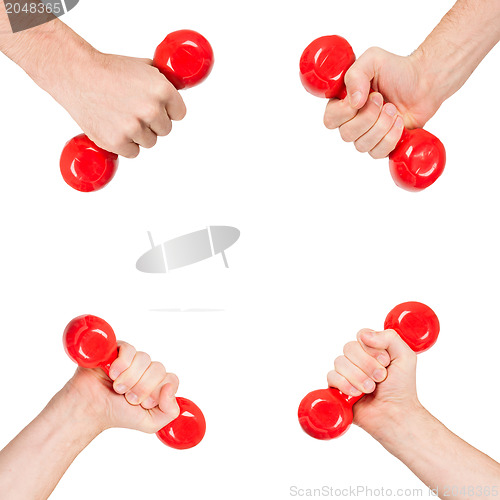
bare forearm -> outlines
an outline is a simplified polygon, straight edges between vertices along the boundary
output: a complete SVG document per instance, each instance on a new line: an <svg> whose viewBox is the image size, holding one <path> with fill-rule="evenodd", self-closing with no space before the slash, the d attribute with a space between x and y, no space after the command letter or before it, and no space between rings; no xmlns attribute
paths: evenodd
<svg viewBox="0 0 500 500"><path fill-rule="evenodd" d="M0 29L0 51L21 67L39 86L53 95L59 91L59 85L63 84L65 77L74 76L68 74L86 64L87 60L95 53L95 49L60 20L56 19L52 21L31 29L12 34L6 33L5 29ZM0 1L0 23L8 23L5 13L4 5Z"/></svg>
<svg viewBox="0 0 500 500"><path fill-rule="evenodd" d="M483 496L492 495L491 490L500 491L500 464L467 443L454 434L423 408L417 411L405 414L401 419L388 426L385 435L379 437L379 441L388 451L399 459L430 488L437 491L440 498L453 499L462 499L470 497L470 491L474 490L474 497L479 496L478 492L483 491Z"/></svg>
<svg viewBox="0 0 500 500"><path fill-rule="evenodd" d="M459 90L482 60L500 39L500 2L496 0L458 0L452 9L446 14L438 25L425 40L417 50L415 54L421 61L428 80L433 92L439 93L439 100L443 101Z"/></svg>
<svg viewBox="0 0 500 500"><path fill-rule="evenodd" d="M5 6L3 1L0 1L0 40L1 40L3 35L8 35L12 33L11 25L10 24L6 11ZM2 42L0 41L0 50L2 49L2 45L1 47Z"/></svg>
<svg viewBox="0 0 500 500"><path fill-rule="evenodd" d="M0 498L41 500L48 498L65 472L76 457L100 432L92 418L87 415L84 404L69 393L66 388L57 394L45 409L17 436L0 452Z"/></svg>

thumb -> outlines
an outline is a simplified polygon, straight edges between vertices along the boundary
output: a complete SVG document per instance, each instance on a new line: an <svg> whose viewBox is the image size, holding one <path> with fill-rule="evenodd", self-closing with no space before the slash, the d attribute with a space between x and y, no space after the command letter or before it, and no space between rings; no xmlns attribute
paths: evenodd
<svg viewBox="0 0 500 500"><path fill-rule="evenodd" d="M352 108L359 109L365 105L370 92L371 82L375 76L377 64L377 56L378 51L375 47L364 52L353 64L346 73L344 81L345 81L349 102Z"/></svg>
<svg viewBox="0 0 500 500"><path fill-rule="evenodd" d="M414 355L414 353L411 349L394 330L386 330L379 332L367 330L360 332L360 338L367 346L372 348L386 350L389 354L392 363L392 361Z"/></svg>
<svg viewBox="0 0 500 500"><path fill-rule="evenodd" d="M178 417L180 413L180 409L176 399L174 389L172 384L166 383L161 389L159 397L159 405L149 412L152 414L155 425L163 427Z"/></svg>

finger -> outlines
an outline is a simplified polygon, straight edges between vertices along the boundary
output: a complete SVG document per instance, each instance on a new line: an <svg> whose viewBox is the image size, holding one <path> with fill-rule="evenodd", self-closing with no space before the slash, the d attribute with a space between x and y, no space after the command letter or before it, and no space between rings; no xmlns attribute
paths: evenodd
<svg viewBox="0 0 500 500"><path fill-rule="evenodd" d="M329 387L337 388L339 390L343 393L347 395L354 396L359 396L363 393L357 390L347 379L334 370L332 370L327 374L327 378Z"/></svg>
<svg viewBox="0 0 500 500"><path fill-rule="evenodd" d="M133 139L135 143L143 147L148 149L153 147L157 142L157 135L147 126L143 126L140 131L139 131L134 135Z"/></svg>
<svg viewBox="0 0 500 500"><path fill-rule="evenodd" d="M353 109L348 103L347 99L341 100L333 99L328 102L325 110L324 119L324 125L329 129L336 129L356 116L357 110Z"/></svg>
<svg viewBox="0 0 500 500"><path fill-rule="evenodd" d="M397 117L397 108L392 104L387 102L383 107L378 119L372 127L363 135L355 141L355 146L358 151L364 153L372 150L387 134L391 129Z"/></svg>
<svg viewBox="0 0 500 500"><path fill-rule="evenodd" d="M171 132L172 128L172 123L165 109L161 109L163 110L155 116L153 120L148 124L152 131L158 136L162 137L166 136Z"/></svg>
<svg viewBox="0 0 500 500"><path fill-rule="evenodd" d="M164 379L166 375L166 371L163 365L158 362L152 362L143 374L137 383L133 386L125 393L125 397L130 404L135 405L141 404L144 400L150 396L150 395Z"/></svg>
<svg viewBox="0 0 500 500"><path fill-rule="evenodd" d="M168 384L163 386L160 392L159 401L159 405L149 411L151 418L151 432L155 432L164 427L179 416L180 412L179 406L175 397L171 392L171 389Z"/></svg>
<svg viewBox="0 0 500 500"><path fill-rule="evenodd" d="M375 382L381 382L386 379L387 373L386 368L373 357L368 354L363 348L360 343L356 341L353 341L346 344L343 349L344 355L348 360L363 371L367 377L369 377Z"/></svg>
<svg viewBox="0 0 500 500"><path fill-rule="evenodd" d="M379 117L383 104L383 99L380 93L374 92L370 96L364 107L360 110L354 118L340 126L339 128L342 139L346 142L353 142L359 138L373 127Z"/></svg>
<svg viewBox="0 0 500 500"><path fill-rule="evenodd" d="M365 374L360 368L355 365L344 356L336 357L334 364L335 370L341 375L348 380L348 382L361 392L366 393L370 393L374 391L376 386L374 381Z"/></svg>
<svg viewBox="0 0 500 500"><path fill-rule="evenodd" d="M120 374L130 367L136 353L136 349L131 345L127 343L122 341L117 341L118 351L118 355L117 357L110 366L109 372L109 376L112 380L116 380Z"/></svg>
<svg viewBox="0 0 500 500"><path fill-rule="evenodd" d="M395 148L400 139L403 132L404 127L404 123L402 118L398 116L393 125L391 129L385 136L369 153L373 158L378 159L384 158L388 156Z"/></svg>
<svg viewBox="0 0 500 500"><path fill-rule="evenodd" d="M171 120L182 120L186 114L186 107L182 98L178 91L175 88L166 78L159 86L158 93L158 97L165 107L167 113Z"/></svg>
<svg viewBox="0 0 500 500"><path fill-rule="evenodd" d="M171 390L172 395L175 395L178 389L179 381L176 375L168 372L161 382L142 403L141 406L146 409L151 409L159 405L160 394L163 387L168 384Z"/></svg>
<svg viewBox="0 0 500 500"><path fill-rule="evenodd" d="M385 330L380 332L365 331L360 334L360 337L363 343L372 348L385 350L389 353L392 362L397 359L416 355L394 330Z"/></svg>
<svg viewBox="0 0 500 500"><path fill-rule="evenodd" d="M124 144L120 146L115 148L109 149L110 151L115 153L126 158L132 159L137 157L140 152L140 147L134 142L130 141L130 142Z"/></svg>
<svg viewBox="0 0 500 500"><path fill-rule="evenodd" d="M98 146L105 150L130 159L137 157L140 152L140 149L138 145L130 139L130 136L120 133L116 133L114 137L111 138L107 141L101 141L97 138L93 136L89 135L89 138Z"/></svg>
<svg viewBox="0 0 500 500"><path fill-rule="evenodd" d="M371 48L359 57L347 71L344 79L346 86L349 102L352 107L356 109L361 109L366 103L370 90L371 82L376 75L377 56L380 49Z"/></svg>
<svg viewBox="0 0 500 500"><path fill-rule="evenodd" d="M390 363L390 356L387 351L381 349L377 349L367 346L361 339L361 334L364 332L375 332L371 329L361 329L358 333L356 338L364 350L371 356L376 359L382 366L387 367Z"/></svg>
<svg viewBox="0 0 500 500"><path fill-rule="evenodd" d="M151 363L151 359L149 355L143 352L137 352L134 357L131 364L124 372L122 372L114 382L113 387L118 394L124 394L138 382Z"/></svg>
<svg viewBox="0 0 500 500"><path fill-rule="evenodd" d="M159 404L158 408L161 413L169 417L173 420L179 416L180 411L175 395L174 387L170 384L165 384L162 388L160 392L159 400Z"/></svg>

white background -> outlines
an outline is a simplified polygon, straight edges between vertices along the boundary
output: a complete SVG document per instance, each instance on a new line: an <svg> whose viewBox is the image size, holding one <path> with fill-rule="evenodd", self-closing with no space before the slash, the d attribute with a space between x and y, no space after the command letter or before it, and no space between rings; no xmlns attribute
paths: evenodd
<svg viewBox="0 0 500 500"><path fill-rule="evenodd" d="M424 487L408 469L359 428L353 428L339 440L321 443L302 433L296 417L297 404L308 391L326 386L326 375L343 346L362 327L382 328L386 312L404 300L421 300L435 309L443 326L438 343L418 360L418 390L422 403L460 437L499 460L498 422L499 279L498 234L500 163L498 156L498 114L499 48L494 49L460 92L447 101L426 128L441 138L448 152L447 170L435 186L417 195L394 186L385 161L360 154L321 124L325 102L304 92L298 77L298 60L304 47L318 35L345 35L358 55L374 44L404 56L414 50L452 5L453 1L315 2L256 1L248 2L192 0L185 2L83 0L64 20L99 50L149 58L167 32L187 27L201 32L211 41L216 57L215 68L206 83L183 93L189 114L170 136L134 161L123 160L113 183L96 194L80 194L65 186L57 165L63 144L80 131L68 114L6 58L1 58L1 161L0 206L1 352L0 377L2 388L0 443L2 447L41 410L75 370L63 349L60 337L67 322L77 314L90 313L104 317L121 337L160 360L181 378L179 394L193 399L205 412L208 425L206 439L195 450L180 452L164 447L152 436L125 430L111 430L97 438L77 459L54 492L53 499L123 498L200 499L289 498L290 485L306 488L359 485L397 489ZM209 225L232 225L242 230L239 242L228 250L229 270L218 257L163 275L144 275L135 270L135 261L149 246L146 231L151 230L158 243ZM215 308L222 312L156 312L168 308Z"/></svg>

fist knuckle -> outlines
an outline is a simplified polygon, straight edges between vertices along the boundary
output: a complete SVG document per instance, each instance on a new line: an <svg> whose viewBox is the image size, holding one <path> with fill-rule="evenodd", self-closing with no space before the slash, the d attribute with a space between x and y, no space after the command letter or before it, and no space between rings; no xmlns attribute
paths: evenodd
<svg viewBox="0 0 500 500"><path fill-rule="evenodd" d="M137 146L134 147L134 146L128 143L128 147L121 153L120 154L126 158L131 159L136 158L139 154L141 149Z"/></svg>
<svg viewBox="0 0 500 500"><path fill-rule="evenodd" d="M385 157L385 155L384 155L377 149L378 150L370 151L370 156L374 159L381 159Z"/></svg>
<svg viewBox="0 0 500 500"><path fill-rule="evenodd" d="M381 55L384 51L380 47L376 46L372 46L366 50L365 54L368 56L373 57L377 57Z"/></svg>
<svg viewBox="0 0 500 500"><path fill-rule="evenodd" d="M342 365L344 361L344 356L337 356L339 357L335 358L334 363L335 368L336 368Z"/></svg>
<svg viewBox="0 0 500 500"><path fill-rule="evenodd" d="M110 149L118 150L122 148L128 142L126 137L125 134L115 134L115 135L111 137L109 142L110 146Z"/></svg>
<svg viewBox="0 0 500 500"><path fill-rule="evenodd" d="M176 119L179 121L184 119L186 115L187 111L186 107L182 101L178 112L177 113Z"/></svg>
<svg viewBox="0 0 500 500"><path fill-rule="evenodd" d="M161 362L155 361L151 363L151 368L156 372L160 374L166 374L166 371L164 366Z"/></svg>
<svg viewBox="0 0 500 500"><path fill-rule="evenodd" d="M150 149L154 147L156 145L157 141L157 137L158 136L154 135L150 137L147 142L144 146L145 148Z"/></svg>
<svg viewBox="0 0 500 500"><path fill-rule="evenodd" d="M173 90L173 88L171 84L162 76L157 82L156 84L154 94L161 100L168 100Z"/></svg>
<svg viewBox="0 0 500 500"><path fill-rule="evenodd" d="M332 125L334 125L334 121L333 120L329 115L325 115L323 120L324 126L328 129L332 129L336 128Z"/></svg>
<svg viewBox="0 0 500 500"><path fill-rule="evenodd" d="M140 361L144 363L151 364L151 357L146 353L141 351L139 352L138 352L136 356L140 359Z"/></svg>
<svg viewBox="0 0 500 500"><path fill-rule="evenodd" d="M353 142L354 138L351 132L342 127L340 127L339 132L340 130L340 135L343 141L347 143Z"/></svg>
<svg viewBox="0 0 500 500"><path fill-rule="evenodd" d="M353 352L355 348L357 343L353 341L351 341L344 345L343 350L344 354L346 355Z"/></svg>
<svg viewBox="0 0 500 500"><path fill-rule="evenodd" d="M130 344L122 341L119 345L120 346L120 350L122 350L128 353L131 352L135 352L135 348Z"/></svg>
<svg viewBox="0 0 500 500"><path fill-rule="evenodd" d="M169 120L168 120L164 127L163 134L165 136L169 134L172 130L172 122Z"/></svg>
<svg viewBox="0 0 500 500"><path fill-rule="evenodd" d="M143 120L149 124L154 121L155 121L158 116L160 112L160 109L157 103L150 103L150 104L144 107L142 114Z"/></svg>
<svg viewBox="0 0 500 500"><path fill-rule="evenodd" d="M354 144L355 147L358 152L363 153L367 152L368 150L367 145L361 141L355 141Z"/></svg>
<svg viewBox="0 0 500 500"><path fill-rule="evenodd" d="M135 119L130 119L124 126L124 132L125 136L129 139L133 139L141 130L142 128L141 124L138 119L133 118Z"/></svg>
<svg viewBox="0 0 500 500"><path fill-rule="evenodd" d="M179 379L177 375L173 373L169 373L168 375L167 373L169 380L169 382L175 386L178 386L179 384Z"/></svg>

